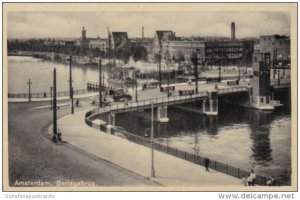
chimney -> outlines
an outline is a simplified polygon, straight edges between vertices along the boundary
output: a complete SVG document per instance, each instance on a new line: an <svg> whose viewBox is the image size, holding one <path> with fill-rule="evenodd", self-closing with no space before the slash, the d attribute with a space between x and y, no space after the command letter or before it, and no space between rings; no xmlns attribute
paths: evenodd
<svg viewBox="0 0 300 200"><path fill-rule="evenodd" d="M142 27L142 38L144 41L144 27Z"/></svg>
<svg viewBox="0 0 300 200"><path fill-rule="evenodd" d="M235 39L235 24L233 21L231 24L231 40L234 41Z"/></svg>

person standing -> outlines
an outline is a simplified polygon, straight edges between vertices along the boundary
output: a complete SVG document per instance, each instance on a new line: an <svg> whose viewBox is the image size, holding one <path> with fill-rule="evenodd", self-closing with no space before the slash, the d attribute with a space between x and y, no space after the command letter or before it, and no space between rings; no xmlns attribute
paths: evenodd
<svg viewBox="0 0 300 200"><path fill-rule="evenodd" d="M249 186L253 186L253 179L251 175L251 172L247 178L248 187Z"/></svg>
<svg viewBox="0 0 300 200"><path fill-rule="evenodd" d="M250 177L251 175L252 181L252 186L254 186L256 178L256 175L253 169L251 171Z"/></svg>
<svg viewBox="0 0 300 200"><path fill-rule="evenodd" d="M207 172L209 172L209 168L210 160L207 158L205 158L205 167Z"/></svg>

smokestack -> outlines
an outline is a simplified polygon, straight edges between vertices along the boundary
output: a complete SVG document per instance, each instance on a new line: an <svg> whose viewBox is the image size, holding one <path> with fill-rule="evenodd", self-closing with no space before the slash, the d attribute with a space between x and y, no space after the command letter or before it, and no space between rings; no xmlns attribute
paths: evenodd
<svg viewBox="0 0 300 200"><path fill-rule="evenodd" d="M144 39L144 27L142 27L142 39Z"/></svg>
<svg viewBox="0 0 300 200"><path fill-rule="evenodd" d="M233 21L231 24L231 39L232 41L235 40L235 24Z"/></svg>

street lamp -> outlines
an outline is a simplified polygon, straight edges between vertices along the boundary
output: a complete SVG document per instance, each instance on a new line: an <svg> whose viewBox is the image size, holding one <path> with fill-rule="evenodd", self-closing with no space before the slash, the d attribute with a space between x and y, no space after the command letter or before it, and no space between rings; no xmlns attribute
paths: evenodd
<svg viewBox="0 0 300 200"><path fill-rule="evenodd" d="M197 51L199 50L195 49L197 50L193 51L191 60L194 65L194 69L195 85L195 93L198 94L198 58Z"/></svg>
<svg viewBox="0 0 300 200"><path fill-rule="evenodd" d="M154 131L154 112L153 103L151 100L151 177L155 177L154 159L154 151L153 147Z"/></svg>
<svg viewBox="0 0 300 200"><path fill-rule="evenodd" d="M51 106L50 110L52 110L52 105L53 107L52 100L52 93L53 87L50 87L50 102Z"/></svg>
<svg viewBox="0 0 300 200"><path fill-rule="evenodd" d="M31 101L31 87L32 81L31 83L30 77L28 82L27 82L29 89L29 94L28 98L30 99L28 99L30 103Z"/></svg>
<svg viewBox="0 0 300 200"><path fill-rule="evenodd" d="M102 77L101 75L102 71L101 58L99 58L99 106L101 109L102 105L102 85L101 87L102 79L101 81Z"/></svg>
<svg viewBox="0 0 300 200"><path fill-rule="evenodd" d="M70 86L70 91L71 107L71 113L74 114L74 105L73 92L72 81L73 83L72 76L72 57L70 54L69 61L69 73L70 81L69 79L70 84L69 82Z"/></svg>
<svg viewBox="0 0 300 200"><path fill-rule="evenodd" d="M55 140L56 142L57 132L57 109L56 88L56 70L54 67L53 76L53 132Z"/></svg>

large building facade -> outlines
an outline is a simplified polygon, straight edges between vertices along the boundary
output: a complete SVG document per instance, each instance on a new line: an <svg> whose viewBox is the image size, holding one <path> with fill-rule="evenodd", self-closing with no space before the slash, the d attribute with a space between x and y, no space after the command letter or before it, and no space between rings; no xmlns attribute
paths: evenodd
<svg viewBox="0 0 300 200"><path fill-rule="evenodd" d="M164 60L166 59L166 55L173 60L186 61L191 61L191 56L193 51L198 50L199 58L206 62L206 61L211 64L220 64L221 61L223 65L224 64L234 64L247 65L252 63L252 57L254 49L254 40L239 40L235 39L235 27L234 22L231 26L231 39L216 40L212 40L206 41L203 39L184 38L176 37L174 32L169 30L165 31L156 31L153 41L152 56L156 54L161 54L161 58Z"/></svg>
<svg viewBox="0 0 300 200"><path fill-rule="evenodd" d="M244 65L251 64L252 60L252 57L254 49L254 42L249 40L250 41L236 40L225 40L223 41L209 41L205 42L205 58L214 64L232 64L237 65L235 64Z"/></svg>
<svg viewBox="0 0 300 200"><path fill-rule="evenodd" d="M288 36L280 35L262 35L264 36L260 36L260 43L259 45L260 53L268 53L270 54L270 58L272 62L272 67L274 67L280 63L282 64L280 65L288 65L290 62L290 39Z"/></svg>

